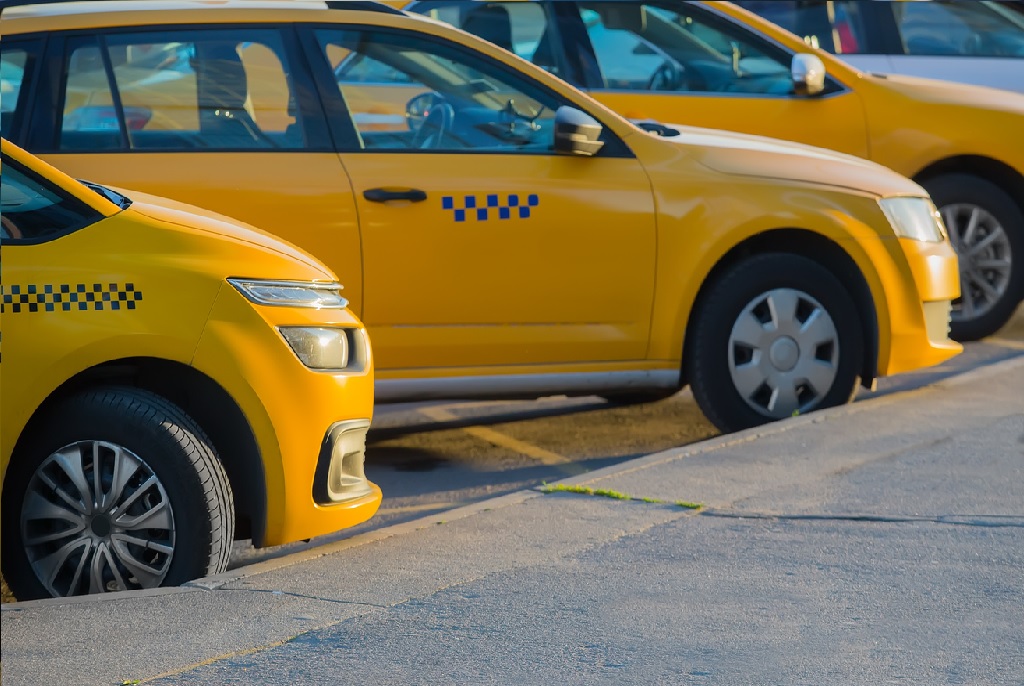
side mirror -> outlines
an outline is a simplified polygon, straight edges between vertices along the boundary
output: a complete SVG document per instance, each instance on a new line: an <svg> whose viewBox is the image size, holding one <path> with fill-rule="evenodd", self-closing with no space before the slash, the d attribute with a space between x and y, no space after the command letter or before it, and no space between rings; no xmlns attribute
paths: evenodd
<svg viewBox="0 0 1024 686"><path fill-rule="evenodd" d="M797 95L812 96L819 94L824 90L825 84L826 69L824 64L818 56L806 53L800 53L793 56L791 68L792 79L794 86L794 91Z"/></svg>
<svg viewBox="0 0 1024 686"><path fill-rule="evenodd" d="M596 120L580 110L567 106L560 106L555 114L554 141L554 149L557 153L584 156L591 156L595 154L603 147L604 143L598 140L602 132L603 128Z"/></svg>

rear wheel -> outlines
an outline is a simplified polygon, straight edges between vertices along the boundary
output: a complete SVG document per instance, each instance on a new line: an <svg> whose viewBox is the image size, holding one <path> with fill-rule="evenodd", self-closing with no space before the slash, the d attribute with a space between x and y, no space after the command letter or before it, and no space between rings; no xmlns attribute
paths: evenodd
<svg viewBox="0 0 1024 686"><path fill-rule="evenodd" d="M750 258L731 267L711 285L694 316L687 360L688 376L695 398L707 418L725 433L851 401L856 391L863 362L863 340L860 319L849 294L832 274L811 260L790 254L766 254Z"/></svg>
<svg viewBox="0 0 1024 686"><path fill-rule="evenodd" d="M953 174L935 178L923 184L931 195L948 229L953 246L959 256L961 297L954 303L951 326L951 337L960 341L977 340L993 334L1007 323L1024 295L1024 214L1008 195L995 185L979 177L962 174Z"/></svg>
<svg viewBox="0 0 1024 686"><path fill-rule="evenodd" d="M233 503L226 475L204 433L182 410L155 394L131 388L110 388L73 395L48 410L16 452L4 487L3 571L13 594L20 600L50 596L65 596L175 585L226 569L233 532Z"/></svg>

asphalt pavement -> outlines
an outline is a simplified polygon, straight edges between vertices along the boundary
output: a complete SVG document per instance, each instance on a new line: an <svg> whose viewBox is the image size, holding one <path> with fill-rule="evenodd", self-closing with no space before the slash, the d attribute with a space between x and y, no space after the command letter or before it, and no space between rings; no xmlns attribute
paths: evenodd
<svg viewBox="0 0 1024 686"><path fill-rule="evenodd" d="M171 589L2 606L3 684L370 684L597 683L748 684L1024 684L1024 357L1017 357L930 385L643 457L555 483L373 531Z"/></svg>

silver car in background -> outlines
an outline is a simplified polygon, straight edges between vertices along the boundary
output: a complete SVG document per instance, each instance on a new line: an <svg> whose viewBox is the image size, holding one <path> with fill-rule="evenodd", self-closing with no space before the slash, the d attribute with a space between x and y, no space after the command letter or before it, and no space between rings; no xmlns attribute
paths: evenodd
<svg viewBox="0 0 1024 686"><path fill-rule="evenodd" d="M810 44L838 55L858 69L875 73L892 73L947 80L1024 92L1024 2L1010 0L736 0L737 4L800 36Z"/></svg>

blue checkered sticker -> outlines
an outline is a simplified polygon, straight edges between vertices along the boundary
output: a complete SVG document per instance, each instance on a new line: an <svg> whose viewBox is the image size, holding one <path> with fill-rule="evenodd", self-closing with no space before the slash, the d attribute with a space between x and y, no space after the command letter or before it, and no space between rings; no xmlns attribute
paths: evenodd
<svg viewBox="0 0 1024 686"><path fill-rule="evenodd" d="M466 222L469 218L479 222L495 220L508 220L513 218L524 219L531 219L532 209L539 205L539 196L535 194L522 195L518 194L489 194L481 196L474 195L456 196L442 196L442 210L451 211L455 222Z"/></svg>

